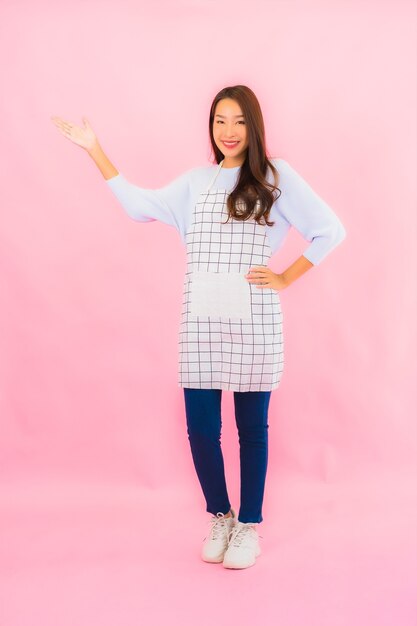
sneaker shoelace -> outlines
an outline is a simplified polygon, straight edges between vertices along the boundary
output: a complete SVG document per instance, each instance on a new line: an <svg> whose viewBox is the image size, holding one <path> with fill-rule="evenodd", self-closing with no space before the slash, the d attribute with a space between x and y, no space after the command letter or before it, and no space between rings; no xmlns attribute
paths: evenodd
<svg viewBox="0 0 417 626"><path fill-rule="evenodd" d="M228 532L228 526L226 520L231 519L231 517L226 518L223 513L219 512L217 515L212 517L209 522L211 526L209 533L209 536L213 539L217 539L224 531Z"/></svg>
<svg viewBox="0 0 417 626"><path fill-rule="evenodd" d="M234 527L230 532L229 537L229 544L233 544L235 546L240 546L245 538L252 535L257 532L256 531L251 523L240 523ZM262 537L261 534L257 536Z"/></svg>

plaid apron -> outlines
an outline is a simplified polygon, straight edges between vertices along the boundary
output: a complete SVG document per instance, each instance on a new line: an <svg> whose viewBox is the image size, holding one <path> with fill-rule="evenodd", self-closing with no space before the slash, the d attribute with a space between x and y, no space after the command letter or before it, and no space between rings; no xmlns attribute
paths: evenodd
<svg viewBox="0 0 417 626"><path fill-rule="evenodd" d="M206 191L200 193L195 207L191 225L185 236L187 260L179 336L179 358L178 387L240 391L269 391L279 386L284 366L284 348L281 305L279 292L270 288L257 288L256 284L248 282L245 276L252 266L267 266L271 253L265 225L257 224L255 220L240 221L231 218L227 224L220 224L226 221L228 213L226 204L229 191L222 189L211 189L223 163L221 160Z"/></svg>

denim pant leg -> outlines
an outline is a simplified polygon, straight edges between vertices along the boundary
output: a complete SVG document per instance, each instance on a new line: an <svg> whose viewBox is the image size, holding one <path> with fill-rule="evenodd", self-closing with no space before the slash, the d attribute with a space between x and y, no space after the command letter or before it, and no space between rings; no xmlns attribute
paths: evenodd
<svg viewBox="0 0 417 626"><path fill-rule="evenodd" d="M184 395L186 412L187 430L194 464L206 501L206 510L214 515L218 512L227 513L231 507L226 486L224 463L220 442L221 434L221 407L222 389L204 389L184 388Z"/></svg>
<svg viewBox="0 0 417 626"><path fill-rule="evenodd" d="M241 500L238 520L247 523L251 522L258 523L263 521L262 508L268 459L268 413L271 391L256 391L254 392L234 392L235 416L239 435L240 453Z"/></svg>

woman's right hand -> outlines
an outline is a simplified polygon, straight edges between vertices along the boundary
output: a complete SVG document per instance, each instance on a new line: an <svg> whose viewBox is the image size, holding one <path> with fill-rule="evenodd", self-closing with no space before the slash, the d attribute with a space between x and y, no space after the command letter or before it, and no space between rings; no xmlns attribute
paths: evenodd
<svg viewBox="0 0 417 626"><path fill-rule="evenodd" d="M92 128L87 119L83 117L84 126L80 127L72 123L55 116L54 115L51 119L55 125L65 137L83 148L89 153L94 147L98 145L98 140Z"/></svg>

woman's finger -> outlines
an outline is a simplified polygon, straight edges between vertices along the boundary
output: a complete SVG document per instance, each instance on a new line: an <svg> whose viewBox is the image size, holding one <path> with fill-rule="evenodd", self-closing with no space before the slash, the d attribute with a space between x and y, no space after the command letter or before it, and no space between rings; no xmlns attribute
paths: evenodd
<svg viewBox="0 0 417 626"><path fill-rule="evenodd" d="M71 125L68 123L58 120L59 121L54 121L55 125L59 128L61 128L67 130L71 130Z"/></svg>
<svg viewBox="0 0 417 626"><path fill-rule="evenodd" d="M62 119L63 118L53 118L54 123L58 126L70 131L71 130L75 127L75 125Z"/></svg>
<svg viewBox="0 0 417 626"><path fill-rule="evenodd" d="M267 271L264 269L251 269L250 268L249 273L254 273L255 275L255 273L259 274L264 273Z"/></svg>
<svg viewBox="0 0 417 626"><path fill-rule="evenodd" d="M271 277L271 273L268 271L251 271L246 275L248 276L256 279L256 278L260 279L258 278L270 279Z"/></svg>

